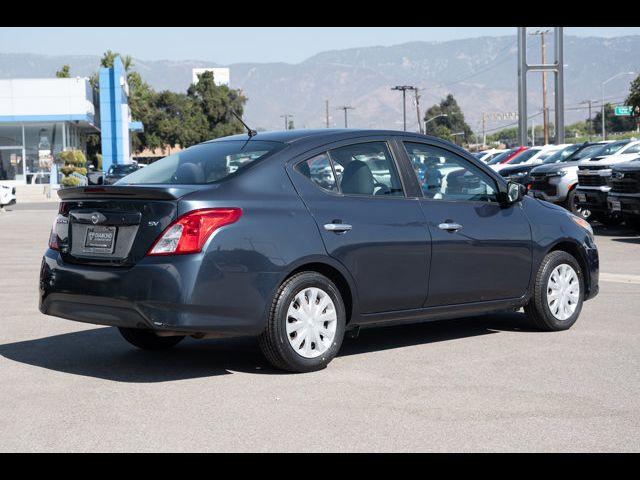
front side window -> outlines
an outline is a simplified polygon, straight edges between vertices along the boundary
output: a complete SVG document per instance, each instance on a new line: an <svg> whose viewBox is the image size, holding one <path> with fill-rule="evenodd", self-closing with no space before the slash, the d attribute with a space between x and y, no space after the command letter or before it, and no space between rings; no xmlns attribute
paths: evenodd
<svg viewBox="0 0 640 480"><path fill-rule="evenodd" d="M250 140L229 140L199 144L159 160L144 168L139 169L116 182L117 185L140 184L207 184L222 181L232 174L239 172L250 164L284 148L282 143L248 139Z"/></svg>
<svg viewBox="0 0 640 480"><path fill-rule="evenodd" d="M483 171L463 158L445 149L429 145L410 142L403 142L417 176L425 198L435 200L458 201L476 201L497 202L497 191L495 181Z"/></svg>

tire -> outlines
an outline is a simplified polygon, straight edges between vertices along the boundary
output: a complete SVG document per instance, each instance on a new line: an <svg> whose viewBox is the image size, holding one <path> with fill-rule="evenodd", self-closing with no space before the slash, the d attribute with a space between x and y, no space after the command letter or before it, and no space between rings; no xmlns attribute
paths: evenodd
<svg viewBox="0 0 640 480"><path fill-rule="evenodd" d="M592 213L588 210L578 207L576 203L576 191L577 190L573 189L567 193L567 197L564 204L564 208L568 210L572 213L585 219L589 218Z"/></svg>
<svg viewBox="0 0 640 480"><path fill-rule="evenodd" d="M119 327L118 329L123 338L133 345L141 349L154 351L163 350L173 347L185 338L184 336L173 336L163 337L156 335L153 331L143 329Z"/></svg>
<svg viewBox="0 0 640 480"><path fill-rule="evenodd" d="M276 368L295 373L309 372L324 369L337 354L343 341L346 321L345 307L340 292L328 278L316 272L309 271L295 274L283 283L274 296L265 330L258 338L259 345L266 359ZM328 303L322 311L313 309L312 305L319 305ZM327 321L320 323L326 317Z"/></svg>
<svg viewBox="0 0 640 480"><path fill-rule="evenodd" d="M568 253L563 251L553 251L546 255L541 263L536 276L532 298L524 308L525 313L529 321L535 328L545 331L559 331L568 329L575 323L581 312L584 296L584 277L582 269L576 259ZM557 267L568 266L573 270L579 289L573 303L567 292L564 298L568 298L568 310L574 309L569 316L567 311L561 311L555 316L548 300L550 288L550 278L555 272L557 277ZM562 305L560 296L553 305L553 310L558 309L558 305ZM575 293L574 283L569 283L567 289ZM558 317L564 314L567 318Z"/></svg>

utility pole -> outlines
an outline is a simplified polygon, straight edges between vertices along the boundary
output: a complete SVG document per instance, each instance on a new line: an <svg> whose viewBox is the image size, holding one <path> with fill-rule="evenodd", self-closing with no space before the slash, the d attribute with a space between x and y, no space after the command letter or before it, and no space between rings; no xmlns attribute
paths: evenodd
<svg viewBox="0 0 640 480"><path fill-rule="evenodd" d="M547 145L549 141L548 105L547 100L547 86L546 71L542 71L543 104L543 122L544 140L544 144ZM539 35L541 38L541 64L546 65L545 43L545 35L552 32L549 30L537 30L537 31L529 33L529 35Z"/></svg>
<svg viewBox="0 0 640 480"><path fill-rule="evenodd" d="M344 110L344 117L345 127L343 128L348 128L348 124L347 111L351 109L353 109L356 107L346 106L342 106L337 108L339 110Z"/></svg>
<svg viewBox="0 0 640 480"><path fill-rule="evenodd" d="M288 130L289 128L289 117L293 117L293 115L289 114L284 114L279 116L282 118L284 118L284 122L285 128L283 129Z"/></svg>
<svg viewBox="0 0 640 480"><path fill-rule="evenodd" d="M326 128L329 128L329 100L327 100L325 101L326 113Z"/></svg>
<svg viewBox="0 0 640 480"><path fill-rule="evenodd" d="M414 86L403 85L401 86L396 86L391 88L391 90L393 90L402 91L403 95L403 121L404 131L406 131L406 90L416 90L418 89Z"/></svg>
<svg viewBox="0 0 640 480"><path fill-rule="evenodd" d="M592 111L592 102L595 101L590 99L579 103L582 104L588 104L588 118L587 123L588 137L588 141L590 142L592 138L591 131L592 133L592 117L591 119Z"/></svg>

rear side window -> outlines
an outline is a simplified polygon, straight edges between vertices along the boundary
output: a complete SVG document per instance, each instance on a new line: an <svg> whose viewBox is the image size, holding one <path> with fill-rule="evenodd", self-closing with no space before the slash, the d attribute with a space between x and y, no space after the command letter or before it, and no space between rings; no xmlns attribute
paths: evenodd
<svg viewBox="0 0 640 480"><path fill-rule="evenodd" d="M247 166L272 154L284 148L283 143L252 140L232 140L199 144L159 160L126 176L117 182L116 185L139 184L208 184L222 181L231 175L241 171Z"/></svg>
<svg viewBox="0 0 640 480"><path fill-rule="evenodd" d="M325 190L336 192L337 190L337 184L329 157L327 153L323 153L308 160L301 162L296 165L296 169L319 187Z"/></svg>
<svg viewBox="0 0 640 480"><path fill-rule="evenodd" d="M350 195L379 196L404 196L404 192L390 152L385 142L368 142L350 145L334 149L297 164L295 168L322 189Z"/></svg>

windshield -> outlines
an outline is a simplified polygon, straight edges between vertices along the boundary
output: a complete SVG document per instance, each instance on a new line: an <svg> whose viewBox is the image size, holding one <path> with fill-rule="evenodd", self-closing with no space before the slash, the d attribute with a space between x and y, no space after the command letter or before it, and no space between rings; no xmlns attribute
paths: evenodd
<svg viewBox="0 0 640 480"><path fill-rule="evenodd" d="M527 161L528 160L535 155L541 150L538 149L528 149L517 155L507 162L508 165L513 165L520 164Z"/></svg>
<svg viewBox="0 0 640 480"><path fill-rule="evenodd" d="M600 151L604 148L602 144L596 144L587 147L577 153L569 158L564 161L575 161L600 155Z"/></svg>
<svg viewBox="0 0 640 480"><path fill-rule="evenodd" d="M118 181L116 185L141 184L207 184L220 181L233 174L242 170L248 165L285 147L282 143L254 140L230 140L199 144L159 160L145 168L140 169Z"/></svg>
<svg viewBox="0 0 640 480"><path fill-rule="evenodd" d="M487 163L488 165L492 165L500 163L517 151L517 147L512 149L508 150L495 157L488 162Z"/></svg>
<svg viewBox="0 0 640 480"><path fill-rule="evenodd" d="M576 152L585 147L581 144L575 144L558 151L553 152L548 156L544 159L543 163L550 164L564 161L567 158Z"/></svg>
<svg viewBox="0 0 640 480"><path fill-rule="evenodd" d="M590 157L607 156L614 154L628 144L630 142L613 142L603 146L599 145L600 148L596 151L591 154Z"/></svg>
<svg viewBox="0 0 640 480"><path fill-rule="evenodd" d="M139 168L134 164L118 164L110 166L109 171L108 169L108 174L113 175L126 175L135 171Z"/></svg>

